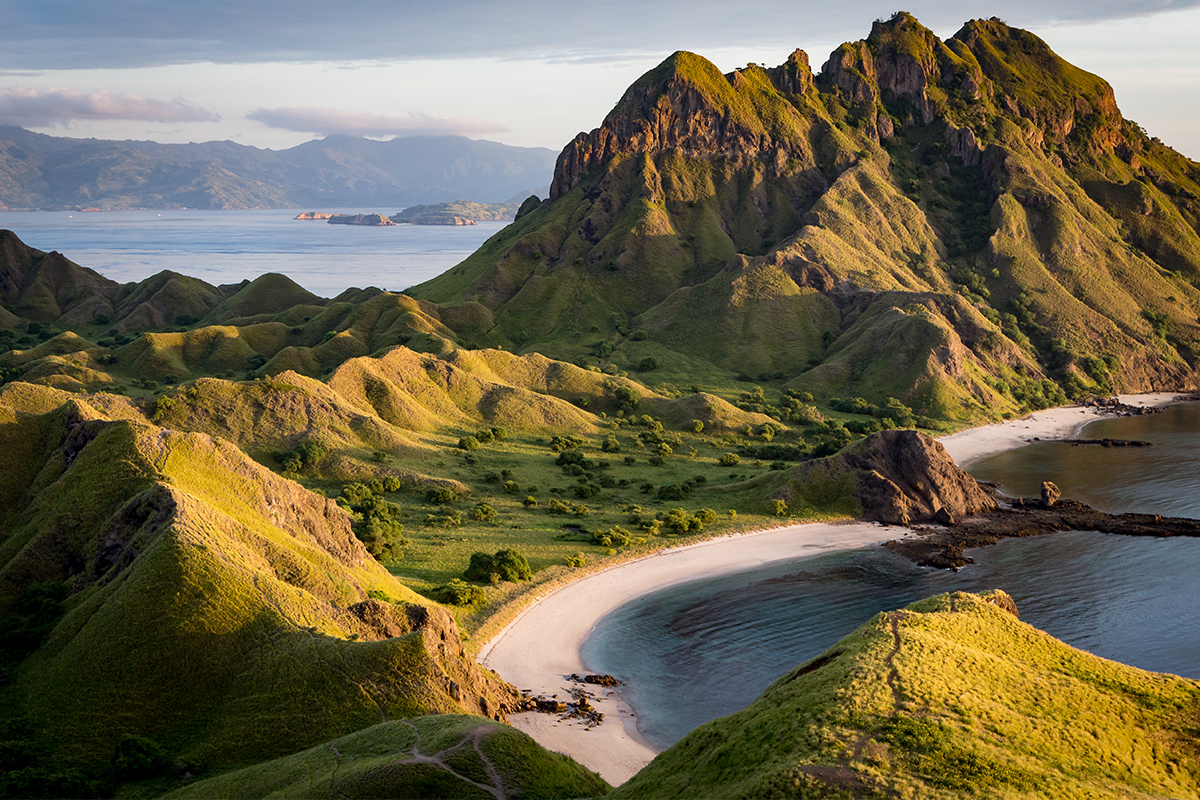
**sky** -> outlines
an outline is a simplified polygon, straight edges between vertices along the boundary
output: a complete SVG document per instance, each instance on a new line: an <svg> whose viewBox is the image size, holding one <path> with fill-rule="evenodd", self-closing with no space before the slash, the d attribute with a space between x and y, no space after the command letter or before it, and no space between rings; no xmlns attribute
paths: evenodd
<svg viewBox="0 0 1200 800"><path fill-rule="evenodd" d="M676 49L696 51L727 71L750 62L778 65L797 47L807 51L816 70L839 43L865 38L874 19L892 16L896 2L831 3L826 0L600 0L492 0L378 0L368 3L333 4L314 0L208 0L203 3L168 0L0 0L0 122L58 136L185 142L225 139L278 150L335 132L367 136L462 135L514 145L560 149L577 133L597 126L629 84ZM996 16L1039 35L1064 58L1109 80L1124 114L1190 158L1200 157L1200 0L924 0L904 7L944 39L970 18Z"/></svg>

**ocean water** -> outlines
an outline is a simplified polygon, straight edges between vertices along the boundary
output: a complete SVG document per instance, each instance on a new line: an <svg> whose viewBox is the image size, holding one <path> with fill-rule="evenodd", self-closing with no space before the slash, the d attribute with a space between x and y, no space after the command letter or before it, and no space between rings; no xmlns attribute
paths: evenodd
<svg viewBox="0 0 1200 800"><path fill-rule="evenodd" d="M318 296L332 297L351 287L369 287L400 291L442 273L466 258L507 223L486 221L474 226L399 225L383 227L332 225L323 221L295 221L297 210L186 210L95 212L0 212L0 229L13 230L27 245L44 251L57 250L75 262L121 283L141 280L167 269L218 285L253 279L267 272L283 273ZM396 209L340 209L338 213L395 213Z"/></svg>
<svg viewBox="0 0 1200 800"><path fill-rule="evenodd" d="M1200 539L1147 539L1072 531L1047 537L1008 540L969 552L977 563L955 572L918 567L880 547L776 564L741 573L694 582L639 598L600 621L582 649L589 670L613 674L627 683L622 692L637 712L640 733L654 745L665 748L705 721L742 709L783 673L824 651L875 614L940 592L1003 589L1015 597L1022 619L1075 646L1138 667L1200 679ZM1009 493L1036 494L1042 480L1054 480L1068 495L1108 510L1158 511L1178 516L1200 516L1196 445L1200 432L1200 402L1173 407L1160 416L1104 420L1088 427L1085 435L1154 440L1154 447L1117 449L1038 443L977 462L970 471L1001 483Z"/></svg>

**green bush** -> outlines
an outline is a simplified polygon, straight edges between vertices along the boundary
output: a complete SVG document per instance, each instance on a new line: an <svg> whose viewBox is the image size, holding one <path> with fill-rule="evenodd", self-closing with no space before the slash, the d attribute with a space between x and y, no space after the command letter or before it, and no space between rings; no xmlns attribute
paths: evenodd
<svg viewBox="0 0 1200 800"><path fill-rule="evenodd" d="M111 761L116 778L123 780L134 780L147 778L163 773L170 767L170 763L159 745L146 737L126 733L118 742L111 757Z"/></svg>
<svg viewBox="0 0 1200 800"><path fill-rule="evenodd" d="M733 466L740 463L740 456L734 453L724 453L718 462L723 466Z"/></svg>
<svg viewBox="0 0 1200 800"><path fill-rule="evenodd" d="M458 501L459 497L458 493L452 489L447 487L434 487L427 491L425 498L428 503L438 505L450 505Z"/></svg>
<svg viewBox="0 0 1200 800"><path fill-rule="evenodd" d="M465 451L473 451L479 449L481 445L480 441L474 436L467 436L459 439L457 445L458 448Z"/></svg>
<svg viewBox="0 0 1200 800"><path fill-rule="evenodd" d="M491 582L491 575L497 575L500 580L515 582L532 579L532 572L526 558L516 550L500 550L493 555L477 552L472 555L467 569L464 574L467 579L482 582Z"/></svg>
<svg viewBox="0 0 1200 800"><path fill-rule="evenodd" d="M497 518L497 513L494 507L486 503L480 502L473 509L471 513L472 519L483 522L492 522Z"/></svg>
<svg viewBox="0 0 1200 800"><path fill-rule="evenodd" d="M434 590L435 599L445 604L466 607L472 607L482 604L486 599L486 591L480 587L470 584L459 578L454 578Z"/></svg>

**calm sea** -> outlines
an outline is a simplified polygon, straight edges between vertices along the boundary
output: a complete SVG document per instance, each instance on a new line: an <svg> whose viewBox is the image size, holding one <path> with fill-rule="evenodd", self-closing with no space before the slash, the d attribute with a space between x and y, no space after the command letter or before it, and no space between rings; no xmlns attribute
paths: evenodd
<svg viewBox="0 0 1200 800"><path fill-rule="evenodd" d="M198 278L214 285L236 283L269 272L283 273L318 296L333 297L350 287L374 287L398 291L432 278L460 262L508 223L487 221L474 226L433 226L401 225L382 227L331 225L323 221L294 221L298 210L207 211L201 210L99 212L0 212L0 229L13 230L27 245L44 251L57 250L75 262L121 283L141 280L166 269ZM337 209L338 213L395 213L396 209Z"/></svg>
<svg viewBox="0 0 1200 800"><path fill-rule="evenodd" d="M1001 588L1015 597L1022 619L1079 648L1142 668L1200 679L1200 539L1143 539L1080 531L1038 538L1009 540L969 553L978 562L958 572L922 569L880 548L779 563L737 574L695 582L637 599L600 621L583 648L588 669L613 674L628 684L623 691L638 713L640 731L651 743L665 748L705 721L742 709L783 673L824 651L879 611L892 609L939 592ZM1171 407L1163 415L1105 420L1089 425L1085 435L1153 440L1154 447L1106 449L1040 442L978 461L969 468L976 476L1000 482L1010 494L1036 495L1042 480L1053 480L1070 496L1110 511L1155 511L1172 515L1200 517L1200 402Z"/></svg>

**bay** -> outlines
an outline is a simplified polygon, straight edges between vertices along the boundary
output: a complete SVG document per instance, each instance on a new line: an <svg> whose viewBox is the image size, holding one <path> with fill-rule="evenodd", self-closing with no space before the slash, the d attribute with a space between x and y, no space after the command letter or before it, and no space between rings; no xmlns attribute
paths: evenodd
<svg viewBox="0 0 1200 800"><path fill-rule="evenodd" d="M398 292L434 277L458 264L508 223L486 221L473 226L396 225L383 227L343 225L294 220L297 210L251 210L224 211L186 210L95 212L0 212L0 229L11 229L28 245L40 250L61 252L71 260L120 283L142 280L167 269L217 285L242 282L268 272L283 273L318 296L332 297L351 287L369 286ZM336 213L395 213L379 209L339 209Z"/></svg>
<svg viewBox="0 0 1200 800"><path fill-rule="evenodd" d="M978 562L957 572L921 568L881 548L832 554L814 559L780 562L750 571L693 582L639 598L602 619L582 648L583 660L591 671L611 673L627 684L621 692L638 713L639 732L653 745L665 748L705 721L742 709L783 673L824 651L874 615L940 592L1003 589L1014 596L1023 620L1078 648L1142 668L1200 678L1200 597L1196 577L1200 562L1200 540L1131 538L1088 532L1070 532L1047 537L1008 540L968 553ZM1042 480L1054 480L1068 495L1108 510L1137 510L1196 516L1195 442L1200 433L1200 404L1181 404L1160 415L1104 420L1085 429L1088 437L1138 438L1157 442L1149 448L1074 447L1060 443L1037 443L973 463L969 470L998 481L1010 493L1036 494Z"/></svg>

